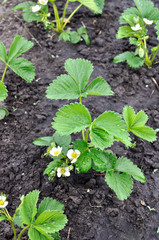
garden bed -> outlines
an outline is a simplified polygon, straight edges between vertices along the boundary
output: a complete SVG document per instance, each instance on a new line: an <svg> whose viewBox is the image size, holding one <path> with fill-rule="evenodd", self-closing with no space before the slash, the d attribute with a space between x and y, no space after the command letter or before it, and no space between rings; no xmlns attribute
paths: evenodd
<svg viewBox="0 0 159 240"><path fill-rule="evenodd" d="M124 105L131 105L136 112L142 109L149 115L148 125L155 129L159 127L159 93L152 79L153 78L159 83L159 64L153 64L152 68L143 67L137 70L131 69L127 64L113 64L113 58L119 53L129 50L130 46L127 39L123 40L116 40L115 35L119 27L118 19L122 11L133 4L126 0L107 0L102 15L95 15L83 7L76 14L69 25L70 28L75 29L83 24L87 28L91 41L91 46L86 46L83 41L74 46L68 42L58 41L58 36L52 32L44 30L41 24L24 23L20 12L13 13L9 11L13 6L22 1L8 0L6 4L0 7L0 40L6 45L7 51L15 35L22 35L35 43L33 48L24 56L34 64L36 71L36 78L31 84L26 82L9 70L4 80L7 86L9 94L4 104L11 114L0 122L0 159L1 163L0 174L0 191L9 194L9 204L8 208L12 213L19 201L19 196L38 188L41 193L40 198L49 196L62 202L65 206L65 212L69 220L65 228L61 232L61 240L68 240L155 240L159 239L157 232L159 225L159 171L154 172L155 169L159 169L159 142L149 143L135 137L136 148L127 149L121 144L114 144L112 148L118 156L125 155L141 168L145 175L147 180L144 184L134 181L134 188L130 197L125 201L118 200L115 194L106 184L103 176L91 170L88 174L73 174L68 178L55 178L53 182L49 181L47 175L43 176L43 172L51 158L44 158L45 148L34 146L31 141L41 136L48 136L54 134L51 125L52 119L60 107L68 101L46 99L45 92L48 85L59 75L64 73L64 61L69 58L85 58L91 61L95 67L91 79L100 75L109 83L115 94L109 97L89 97L84 100L85 105L89 108L94 119L105 110L112 110L121 113ZM12 240L13 236L10 226L7 222L2 222L0 230L0 240ZM0 62L0 74L3 74L4 66ZM62 10L63 4L60 0L58 5ZM157 40L153 40L152 44L157 46ZM155 5L159 8L159 3L155 0Z"/></svg>

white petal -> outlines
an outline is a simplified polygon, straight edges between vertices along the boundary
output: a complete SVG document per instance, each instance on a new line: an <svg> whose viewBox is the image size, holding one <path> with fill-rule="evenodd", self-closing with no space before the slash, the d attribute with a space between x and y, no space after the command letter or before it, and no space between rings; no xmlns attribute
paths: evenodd
<svg viewBox="0 0 159 240"><path fill-rule="evenodd" d="M61 168L57 168L57 172L61 174Z"/></svg>
<svg viewBox="0 0 159 240"><path fill-rule="evenodd" d="M71 163L75 163L77 161L77 157L75 160L74 158L71 162Z"/></svg>
<svg viewBox="0 0 159 240"><path fill-rule="evenodd" d="M71 158L72 160L72 157L73 149L70 149L69 151L68 149L67 156L70 160Z"/></svg>
<svg viewBox="0 0 159 240"><path fill-rule="evenodd" d="M80 155L80 151L79 150L75 150L75 151L78 155L79 156Z"/></svg>
<svg viewBox="0 0 159 240"><path fill-rule="evenodd" d="M8 204L8 201L5 201L4 206L3 204L4 209Z"/></svg>
<svg viewBox="0 0 159 240"><path fill-rule="evenodd" d="M70 172L68 170L67 173L66 171L64 175L68 177L70 176Z"/></svg>
<svg viewBox="0 0 159 240"><path fill-rule="evenodd" d="M5 202L6 198L5 196L2 196L1 200Z"/></svg>
<svg viewBox="0 0 159 240"><path fill-rule="evenodd" d="M57 172L57 176L60 177L61 177L61 172Z"/></svg>

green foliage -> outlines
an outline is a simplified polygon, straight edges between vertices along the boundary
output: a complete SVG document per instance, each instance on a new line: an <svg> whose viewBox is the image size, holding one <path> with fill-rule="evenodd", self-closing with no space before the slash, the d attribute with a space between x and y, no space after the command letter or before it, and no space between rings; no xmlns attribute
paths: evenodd
<svg viewBox="0 0 159 240"><path fill-rule="evenodd" d="M127 147L133 146L129 133L130 131L136 135L151 142L156 139L156 131L144 125L148 119L147 115L141 110L137 115L132 107L125 107L123 111L124 121L121 115L116 112L110 111L106 111L92 121L91 116L87 108L82 103L82 98L91 95L105 96L113 94L109 86L102 77L98 77L88 84L91 75L93 71L93 65L89 61L82 59L68 59L65 64L65 69L68 74L61 75L51 84L47 90L47 97L54 99L70 99L79 98L79 103L75 102L64 106L60 108L56 115L52 124L53 128L57 131L53 137L47 137L39 138L34 141L34 145L47 145L48 147L46 155L49 155L53 160L48 165L44 173L48 175L51 181L57 174L57 177L66 177L70 176L70 171L75 170L75 172L88 172L91 168L99 172L104 172L106 176L105 179L110 188L114 191L120 200L125 200L130 194L132 190L133 184L132 178L143 183L145 182L145 177L141 170L128 159L124 157L117 158L108 148L116 141L120 141ZM134 53L127 52L116 58L116 61L133 61ZM78 139L71 144L70 134L82 131L82 139ZM135 38L131 38L131 43L138 44Z"/></svg>
<svg viewBox="0 0 159 240"><path fill-rule="evenodd" d="M49 0L50 4L51 2L53 6L53 14L55 18L55 20L53 21L49 19L51 15L51 12L48 12L48 8L47 4L45 5L41 5L37 0L37 3L30 1L21 3L15 6L12 10L22 10L23 12L23 17L26 22L30 22L34 21L43 23L45 29L50 29L60 34L61 33L62 33L59 38L64 40L65 41L69 41L74 44L75 44L81 40L82 37L88 46L90 43L89 36L88 38L87 32L84 27L79 28L77 31L64 31L65 27L73 16L78 10L80 7L84 6L86 7L96 14L101 14L104 7L104 0L74 0L66 1L65 4L63 12L61 18L60 16L56 5L56 1ZM77 1L79 4L70 14L66 19L66 15L69 3ZM34 7L38 4L39 8L34 10Z"/></svg>
<svg viewBox="0 0 159 240"><path fill-rule="evenodd" d="M64 135L68 135L74 133L79 132L82 130L83 130L91 124L91 117L89 112L87 108L83 105L79 103L71 103L70 105L66 105L60 109L57 113L55 118L53 119L54 121L52 124L53 127L59 134Z"/></svg>
<svg viewBox="0 0 159 240"><path fill-rule="evenodd" d="M127 125L128 131L130 131L137 136L146 140L152 142L156 140L156 131L149 127L145 125L148 120L148 117L143 110L139 111L136 115L133 108L129 106L125 106L123 110L123 116L125 121Z"/></svg>
<svg viewBox="0 0 159 240"><path fill-rule="evenodd" d="M76 44L80 42L82 40L84 40L87 46L90 45L90 41L87 30L83 27L81 27L76 30L78 31L73 31L67 30L63 31L59 36L59 40L63 40L62 39L66 42L67 41L71 42L72 44Z"/></svg>
<svg viewBox="0 0 159 240"><path fill-rule="evenodd" d="M154 5L152 1L148 0L134 0L134 2L136 6L136 8L132 7L125 10L121 15L119 19L119 23L121 24L125 24L125 26L120 27L116 36L118 40L119 39L123 38L130 37L130 41L129 39L130 44L132 44L136 46L136 51L134 52L126 52L115 57L114 60L115 63L120 62L126 61L130 67L135 68L139 68L144 65L144 63L149 67L151 66L154 60L159 49L159 45L156 46L158 47L153 48L152 54L149 55L149 53L146 42L149 37L147 34L148 31L147 26L149 25L156 24L157 34L157 38L159 38L159 24L158 26L159 18L159 9L154 7ZM139 57L135 56L139 54Z"/></svg>
<svg viewBox="0 0 159 240"><path fill-rule="evenodd" d="M4 101L8 95L8 93L7 95L8 91L5 85L1 80L0 83L0 101Z"/></svg>
<svg viewBox="0 0 159 240"><path fill-rule="evenodd" d="M113 95L113 93L110 88L108 84L102 77L98 77L95 79L89 84L88 83L90 77L93 71L93 66L90 61L83 59L67 59L65 63L65 69L68 73L68 75L61 75L48 86L46 93L46 97L50 99L77 99L80 97L87 97L87 95L93 95L106 96Z"/></svg>
<svg viewBox="0 0 159 240"><path fill-rule="evenodd" d="M5 63L7 63L7 54L6 49L3 43L1 41L0 44L0 60L1 60Z"/></svg>
<svg viewBox="0 0 159 240"><path fill-rule="evenodd" d="M64 205L57 201L51 198L44 198L41 202L38 209L37 208L37 204L39 196L39 190L35 190L24 196L21 197L21 203L17 209L16 210L13 217L11 217L8 211L2 209L1 213L4 213L0 215L0 221L7 220L11 223L13 229L14 235L14 239L16 239L20 240L23 233L27 228L28 230L28 235L30 240L60 240L60 238L59 231L64 228L64 227L67 222L67 218L65 214L63 213L64 209ZM22 228L21 233L20 231L19 235L17 239L17 234L15 229L15 225L17 225ZM25 223L25 228L24 226Z"/></svg>

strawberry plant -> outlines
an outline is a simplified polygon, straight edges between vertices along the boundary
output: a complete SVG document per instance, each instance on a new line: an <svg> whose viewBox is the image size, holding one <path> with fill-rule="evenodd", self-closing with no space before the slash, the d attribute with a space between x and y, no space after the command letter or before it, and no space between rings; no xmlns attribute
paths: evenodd
<svg viewBox="0 0 159 240"><path fill-rule="evenodd" d="M44 198L39 205L37 210L37 204L40 192L38 190L34 190L25 196L20 197L21 203L16 209L12 218L6 207L8 205L7 196L1 192L0 201L0 221L8 220L12 226L13 231L14 235L14 240L20 240L24 232L28 229L28 236L30 240L36 240L40 239L51 240L59 240L60 238L59 231L64 228L65 224L67 223L67 219L65 214L63 213L64 205L57 201L51 198ZM15 225L21 227L22 229L18 236L17 235Z"/></svg>
<svg viewBox="0 0 159 240"><path fill-rule="evenodd" d="M121 15L119 19L119 23L126 26L124 26L120 27L116 36L118 40L119 39L125 38L129 37L129 42L130 44L135 46L136 50L133 52L127 51L118 55L114 58L114 63L124 62L126 61L129 66L133 68L139 68L145 64L150 68L154 60L159 49L159 45L155 46L156 47L151 48L151 52L150 54L147 45L147 41L149 38L148 32L148 28L146 27L152 27L154 24L156 31L157 29L157 38L159 41L159 9L154 7L154 5L152 1L148 0L134 0L136 7L132 7L125 10Z"/></svg>
<svg viewBox="0 0 159 240"><path fill-rule="evenodd" d="M8 67L12 69L16 74L28 82L32 82L32 81L35 77L35 71L34 67L31 62L19 56L27 51L33 47L33 43L27 40L21 36L16 36L13 41L10 48L8 55L5 47L3 43L1 41L0 44L0 60L5 64L5 68L2 77L0 81L0 101L2 101L2 102L6 99L8 95L8 91L4 83L4 80ZM7 109L0 107L0 120L2 119L9 114L7 110Z"/></svg>
<svg viewBox="0 0 159 240"><path fill-rule="evenodd" d="M68 0L66 1L62 16L60 18L60 15L56 5L56 0L40 0L36 3L31 1L24 2L19 4L15 6L12 10L22 10L23 12L23 17L26 22L33 22L31 21L41 22L44 24L44 28L46 29L50 29L58 33L60 33L64 32L66 26L69 22L75 13L83 6L84 6L90 9L93 13L97 14L101 14L104 6L104 0ZM79 4L71 13L70 15L66 17L67 10L70 2L78 2ZM52 21L49 19L51 15L48 8L48 1L52 4L55 21ZM76 33L76 38L77 40L77 35L82 34L82 38L86 41L85 32L84 33L80 31ZM72 43L71 38L66 39L71 41ZM67 31L65 35L68 35ZM63 37L60 38L62 38L65 36L63 35L62 34ZM71 33L70 36L72 35Z"/></svg>
<svg viewBox="0 0 159 240"><path fill-rule="evenodd" d="M79 102L71 103L60 108L53 120L52 126L56 131L53 136L42 137L34 140L33 144L41 146L48 146L47 151L45 155L49 155L53 159L46 168L44 174L48 174L50 180L54 178L57 173L58 177L66 177L70 176L70 172L75 168L75 172L88 172L91 168L97 171L106 173L105 180L109 186L117 195L120 200L126 199L131 193L133 186L133 182L132 178L143 183L145 181L145 177L141 170L130 160L125 157L118 157L109 149L115 141L123 143L127 148L135 145L131 142L130 133L131 132L142 139L152 142L156 140L156 131L145 125L149 117L141 110L136 114L133 108L129 106L125 106L123 110L123 118L119 113L112 111L106 111L93 120L89 111L82 103L82 99L90 95L103 96L110 96L114 94L107 82L100 76L88 83L93 70L93 66L90 61L83 59L68 59L65 63L65 69L67 73L59 76L49 86L46 92L46 97L49 99L66 99L68 100L79 99ZM71 144L71 134L75 133L80 132L82 133L82 139L78 139Z"/></svg>

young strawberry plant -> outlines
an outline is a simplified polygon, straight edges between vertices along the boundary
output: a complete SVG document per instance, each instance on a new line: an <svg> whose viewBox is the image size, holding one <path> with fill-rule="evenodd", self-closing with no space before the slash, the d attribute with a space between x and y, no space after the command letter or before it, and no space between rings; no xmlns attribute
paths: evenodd
<svg viewBox="0 0 159 240"><path fill-rule="evenodd" d="M135 46L136 48L135 52L133 52L127 51L121 54L117 55L114 59L114 63L124 62L126 61L129 66L133 68L139 68L145 64L150 68L154 60L159 49L159 45L155 46L156 47L151 48L151 52L150 54L147 45L147 40L151 41L149 38L148 31L147 27L151 27L154 25L157 31L157 38L159 41L159 9L154 7L154 5L152 1L148 0L134 0L136 7L132 7L125 10L121 15L119 19L119 23L125 25L125 26L120 27L116 36L118 40L119 39L125 38L129 37L129 43Z"/></svg>
<svg viewBox="0 0 159 240"><path fill-rule="evenodd" d="M16 36L13 41L10 48L8 55L5 47L3 43L1 41L0 44L0 60L5 64L5 68L2 77L0 81L0 101L2 101L2 102L6 99L8 95L8 91L4 83L4 80L8 67L12 69L16 74L28 82L32 82L32 81L35 77L35 69L31 62L19 56L27 51L32 48L33 44L33 43L27 40L21 36ZM7 109L0 107L0 120L4 118L4 117L8 115L8 113Z"/></svg>
<svg viewBox="0 0 159 240"><path fill-rule="evenodd" d="M105 180L111 189L113 189L120 200L126 199L131 193L133 186L132 178L143 183L145 180L144 173L126 157L118 157L109 149L115 141L122 142L127 148L133 146L129 133L131 132L135 135L145 140L152 142L156 140L156 131L145 125L148 119L147 115L142 110L135 114L134 109L129 106L125 106L123 110L123 119L119 113L112 111L106 111L93 120L89 111L82 103L82 98L85 98L90 95L103 96L111 96L113 93L109 85L102 77L98 77L89 83L88 83L93 70L93 66L90 61L83 59L68 59L65 63L65 69L67 73L59 76L49 86L46 92L46 97L49 99L66 99L68 100L79 99L79 102L71 103L60 108L56 115L52 124L53 127L56 131L54 135L36 139L33 143L40 146L48 146L47 151L45 155L49 155L53 159L46 168L44 174L48 174L50 180L54 178L57 173L57 177L66 177L70 176L70 172L75 168L75 172L88 172L91 168L97 171L106 173ZM82 134L82 139L78 139L72 143L70 134L81 132Z"/></svg>
<svg viewBox="0 0 159 240"><path fill-rule="evenodd" d="M28 230L28 236L30 240L36 240L40 239L51 240L59 240L60 238L59 231L64 228L64 227L67 222L67 216L63 213L64 205L57 201L51 198L44 198L39 205L37 210L37 204L40 192L38 190L34 190L25 196L20 197L21 203L16 209L12 218L6 207L8 205L7 198L6 194L1 193L0 200L0 222L5 220L9 221L12 227L14 235L14 240L18 240L22 239L22 236L25 231ZM21 232L17 235L15 226L18 226L22 228Z"/></svg>
<svg viewBox="0 0 159 240"><path fill-rule="evenodd" d="M24 2L19 4L15 6L12 10L23 10L23 17L26 22L33 22L31 21L41 22L44 24L44 28L46 29L50 29L58 33L62 33L65 29L66 25L68 24L75 13L83 6L84 6L90 9L93 13L97 14L101 14L104 6L104 0L66 0L65 5L62 16L60 18L60 15L56 5L56 0L40 0L36 3L31 1ZM70 2L78 2L79 4L71 13L70 15L66 17L67 10ZM50 2L51 3L53 8L53 12L55 20L53 21L49 19L51 15L48 8L48 2ZM79 34L82 34L82 39L83 37L85 41L84 35L86 35L80 32ZM71 41L71 38L66 39ZM77 35L76 33L76 39L77 37L78 33ZM68 34L68 32L65 33Z"/></svg>

